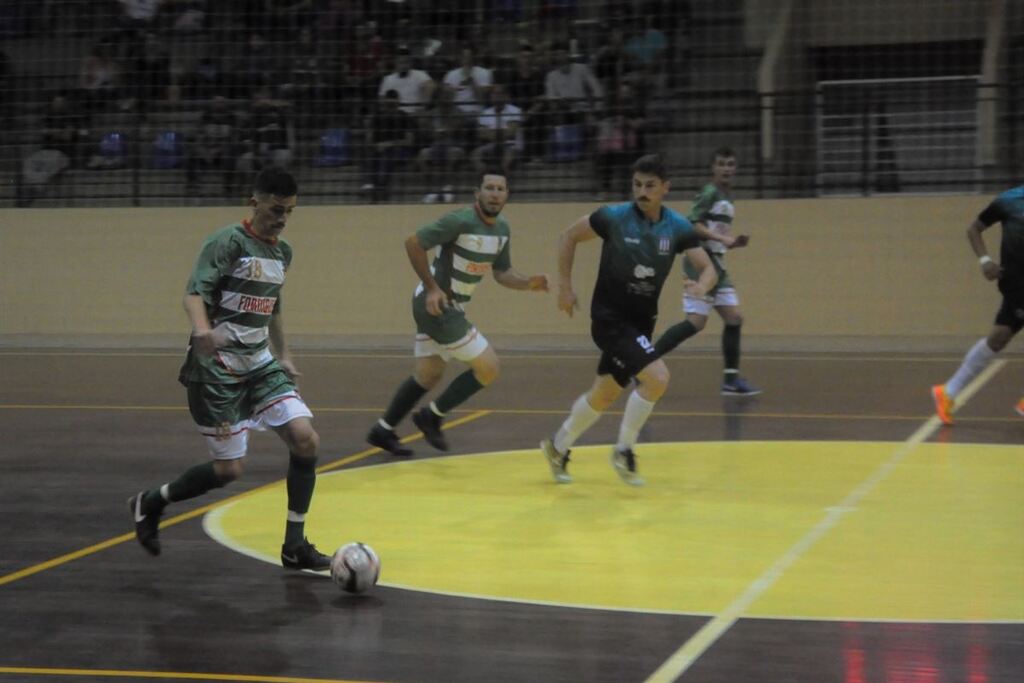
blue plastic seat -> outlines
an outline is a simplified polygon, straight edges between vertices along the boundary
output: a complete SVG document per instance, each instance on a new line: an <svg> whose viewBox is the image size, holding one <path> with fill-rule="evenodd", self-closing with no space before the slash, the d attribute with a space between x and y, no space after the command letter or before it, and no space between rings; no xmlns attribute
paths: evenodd
<svg viewBox="0 0 1024 683"><path fill-rule="evenodd" d="M318 153L313 162L314 166L321 167L332 167L341 166L349 163L351 155L350 134L348 129L336 128L327 130L320 136Z"/></svg>
<svg viewBox="0 0 1024 683"><path fill-rule="evenodd" d="M553 128L549 143L549 160L555 162L570 162L579 160L584 155L584 137L582 125L572 124L570 125L558 125Z"/></svg>
<svg viewBox="0 0 1024 683"><path fill-rule="evenodd" d="M168 130L158 132L154 138L152 149L152 167L158 169L170 169L179 168L183 165L184 151L184 144L183 135L176 131Z"/></svg>

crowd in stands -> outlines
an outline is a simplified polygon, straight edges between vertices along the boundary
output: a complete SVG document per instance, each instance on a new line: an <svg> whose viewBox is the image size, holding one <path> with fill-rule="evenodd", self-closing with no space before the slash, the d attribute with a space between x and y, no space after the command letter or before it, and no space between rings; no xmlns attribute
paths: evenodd
<svg viewBox="0 0 1024 683"><path fill-rule="evenodd" d="M683 48L676 45L686 3L663 0L603 3L601 26L609 27L585 41L576 34L576 0L542 0L535 16L529 16L522 0L409 0L401 3L346 0L116 0L89 4L66 1L75 10L63 18L84 45L76 82L54 90L46 109L35 152L24 159L23 182L34 187L71 167L104 168L91 122L106 113L119 112L144 120L154 112L176 109L202 111L181 134L186 193L193 193L215 181L227 196L244 185L244 179L267 163L288 166L305 159L297 148L301 140L315 140L323 131L343 129L364 176L363 190L370 201L387 201L397 173L412 170L428 187L423 202L453 202L460 172L497 163L513 169L551 161L585 159L592 161L594 193L622 193L629 162L645 151L646 107L663 86L670 58ZM174 52L172 46L183 39L201 49Z"/></svg>

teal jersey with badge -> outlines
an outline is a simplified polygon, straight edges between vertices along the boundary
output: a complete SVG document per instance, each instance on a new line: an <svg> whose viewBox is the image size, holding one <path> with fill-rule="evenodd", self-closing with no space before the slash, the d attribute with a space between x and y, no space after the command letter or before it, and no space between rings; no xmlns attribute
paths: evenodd
<svg viewBox="0 0 1024 683"><path fill-rule="evenodd" d="M999 261L1003 271L1001 278L1013 292L1024 293L1024 184L1000 194L978 215L978 220L987 227L997 222L1001 222L1002 228Z"/></svg>
<svg viewBox="0 0 1024 683"><path fill-rule="evenodd" d="M485 222L474 205L452 211L434 222L418 229L416 233L421 246L426 250L439 247L431 267L433 276L440 288L448 294L454 302L462 306L469 302L477 285L491 270L504 271L511 267L510 252L510 228L504 217L498 216L492 226ZM416 298L424 298L422 282L416 290Z"/></svg>
<svg viewBox="0 0 1024 683"><path fill-rule="evenodd" d="M278 367L269 347L269 326L272 316L281 310L280 292L292 259L292 248L282 239L269 240L256 236L247 221L220 229L204 242L186 289L187 294L200 296L205 303L208 316L218 342L218 351L211 356L199 356L190 348L179 378L181 382L238 383L266 373Z"/></svg>
<svg viewBox="0 0 1024 683"><path fill-rule="evenodd" d="M657 317L658 301L665 280L671 270L676 254L701 245L690 221L677 212L667 207L662 207L660 219L651 222L634 202L603 206L590 215L590 226L603 240L600 265L591 306L591 318L596 319L621 319L645 322Z"/></svg>

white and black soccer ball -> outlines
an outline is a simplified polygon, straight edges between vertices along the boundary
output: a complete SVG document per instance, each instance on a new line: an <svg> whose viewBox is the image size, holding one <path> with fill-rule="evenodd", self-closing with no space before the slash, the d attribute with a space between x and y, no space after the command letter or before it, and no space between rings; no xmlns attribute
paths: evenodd
<svg viewBox="0 0 1024 683"><path fill-rule="evenodd" d="M359 542L351 542L337 549L333 555L331 562L330 569L332 580L344 591L350 593L361 593L366 591L376 584L380 575L381 563L378 555L369 545Z"/></svg>

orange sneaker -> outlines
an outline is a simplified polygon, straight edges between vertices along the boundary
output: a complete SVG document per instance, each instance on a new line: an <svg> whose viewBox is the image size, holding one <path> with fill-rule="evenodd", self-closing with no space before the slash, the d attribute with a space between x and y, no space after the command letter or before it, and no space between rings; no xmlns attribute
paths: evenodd
<svg viewBox="0 0 1024 683"><path fill-rule="evenodd" d="M1019 415L1024 416L1024 397L1022 397L1015 406L1015 410Z"/></svg>
<svg viewBox="0 0 1024 683"><path fill-rule="evenodd" d="M934 385L931 390L932 395L935 405L936 414L944 425L952 425L953 400L947 394L944 385Z"/></svg>

